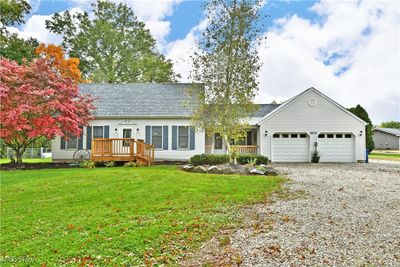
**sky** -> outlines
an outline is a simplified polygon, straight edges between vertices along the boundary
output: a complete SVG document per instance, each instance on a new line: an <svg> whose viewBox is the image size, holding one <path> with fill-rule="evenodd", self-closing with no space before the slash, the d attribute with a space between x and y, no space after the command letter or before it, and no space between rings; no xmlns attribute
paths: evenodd
<svg viewBox="0 0 400 267"><path fill-rule="evenodd" d="M383 121L394 120L400 121L400 1L276 1L266 0L262 9L263 14L268 15L265 26L266 41L259 48L259 54L263 65L259 74L259 93L256 98L256 103L282 102L310 87L314 87L347 108L360 104L368 111L374 125ZM182 76L180 82L190 82L188 77L191 67L189 56L196 50L195 43L208 23L203 14L201 1L165 0L151 1L111 0L115 2L124 2L133 9L156 39L158 50L174 63L174 70ZM60 44L63 38L45 30L45 20L49 19L56 12L62 12L68 9L74 12L90 11L91 0L29 0L32 7L31 13L26 17L25 24L8 28L12 32L17 32L22 38L36 37L40 42Z"/></svg>

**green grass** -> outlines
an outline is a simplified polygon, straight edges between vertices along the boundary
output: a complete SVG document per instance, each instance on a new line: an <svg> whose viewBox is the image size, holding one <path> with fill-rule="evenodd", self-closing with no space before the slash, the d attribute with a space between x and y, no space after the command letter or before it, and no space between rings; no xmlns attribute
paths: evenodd
<svg viewBox="0 0 400 267"><path fill-rule="evenodd" d="M12 259L28 259L34 261L25 265L68 266L91 264L98 266L120 265L135 266L141 264L177 264L177 259L189 251L193 251L221 228L231 226L238 222L231 219L236 217L241 206L263 200L266 194L278 188L282 179L278 177L198 174L180 171L176 166L155 166L138 168L61 169L55 170L1 171L1 252L0 265Z"/></svg>
<svg viewBox="0 0 400 267"><path fill-rule="evenodd" d="M382 153L370 153L369 156L369 158L373 159L377 159L394 160L400 160L400 154L396 154Z"/></svg>
<svg viewBox="0 0 400 267"><path fill-rule="evenodd" d="M47 163L52 162L52 158L24 158L21 160L25 163ZM10 163L10 159L6 158L0 158L0 164Z"/></svg>

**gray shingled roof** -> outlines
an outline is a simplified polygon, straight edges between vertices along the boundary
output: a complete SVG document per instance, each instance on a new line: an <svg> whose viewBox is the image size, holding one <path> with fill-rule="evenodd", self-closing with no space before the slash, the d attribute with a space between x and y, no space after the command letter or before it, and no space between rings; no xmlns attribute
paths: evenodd
<svg viewBox="0 0 400 267"><path fill-rule="evenodd" d="M400 138L400 129L390 128L377 128L373 130L378 130L384 132L397 136L399 136Z"/></svg>
<svg viewBox="0 0 400 267"><path fill-rule="evenodd" d="M256 113L253 117L263 117L271 112L279 106L281 104L257 104L259 107L258 111Z"/></svg>
<svg viewBox="0 0 400 267"><path fill-rule="evenodd" d="M167 83L159 84L148 83L144 84L79 84L80 94L89 94L96 98L94 105L98 108L94 112L94 117L187 117L191 114L190 109L186 107L187 91L193 84L173 83Z"/></svg>
<svg viewBox="0 0 400 267"><path fill-rule="evenodd" d="M194 85L187 83L160 83L156 84L150 83L144 84L79 84L80 94L90 94L96 99L94 103L97 109L93 112L95 117L138 117L155 118L160 117L164 118L173 117L190 117L191 111L187 104L188 91ZM253 117L263 117L274 109L280 105L274 104L259 104L259 109ZM193 100L193 105L196 103Z"/></svg>

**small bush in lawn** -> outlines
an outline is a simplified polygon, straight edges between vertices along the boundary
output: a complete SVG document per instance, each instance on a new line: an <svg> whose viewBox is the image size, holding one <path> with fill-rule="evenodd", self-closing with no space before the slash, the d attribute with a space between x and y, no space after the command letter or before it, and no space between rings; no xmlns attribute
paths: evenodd
<svg viewBox="0 0 400 267"><path fill-rule="evenodd" d="M189 163L195 165L195 166L202 165L217 165L222 164L229 163L229 156L227 155L222 155L204 154L198 154L200 155L196 155L190 158Z"/></svg>
<svg viewBox="0 0 400 267"><path fill-rule="evenodd" d="M115 162L114 161L110 161L105 163L105 167L111 168L109 167L115 167Z"/></svg>
<svg viewBox="0 0 400 267"><path fill-rule="evenodd" d="M140 166L137 162L131 161L130 162L126 162L124 165L124 167L136 167Z"/></svg>
<svg viewBox="0 0 400 267"><path fill-rule="evenodd" d="M249 163L249 162L253 162L255 158L255 165L259 165L262 164L266 165L268 161L268 158L264 156L260 155L252 154L240 154L239 156L238 154L237 160L238 164L245 165Z"/></svg>
<svg viewBox="0 0 400 267"><path fill-rule="evenodd" d="M79 165L81 168L86 168L91 169L96 167L96 166L95 162L86 160L86 161L81 162Z"/></svg>

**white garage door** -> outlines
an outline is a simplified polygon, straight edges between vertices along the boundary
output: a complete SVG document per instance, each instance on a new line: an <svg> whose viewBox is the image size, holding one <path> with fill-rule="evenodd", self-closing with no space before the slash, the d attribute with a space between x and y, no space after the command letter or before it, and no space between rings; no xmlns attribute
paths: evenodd
<svg viewBox="0 0 400 267"><path fill-rule="evenodd" d="M309 138L307 134L303 133L275 133L272 138L272 162L310 162L309 143Z"/></svg>
<svg viewBox="0 0 400 267"><path fill-rule="evenodd" d="M352 134L348 133L322 133L318 135L318 148L317 148L320 153L320 162L354 162L354 138Z"/></svg>

